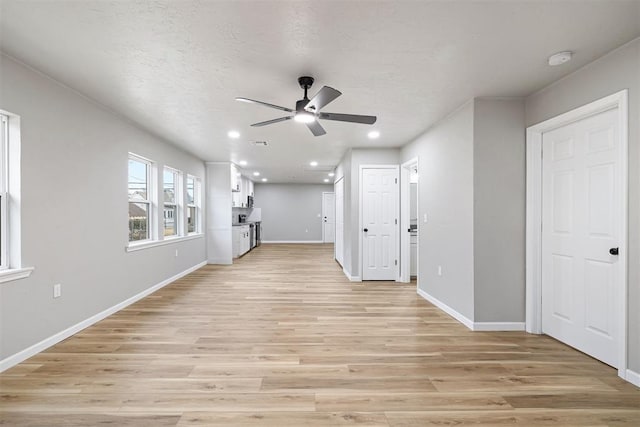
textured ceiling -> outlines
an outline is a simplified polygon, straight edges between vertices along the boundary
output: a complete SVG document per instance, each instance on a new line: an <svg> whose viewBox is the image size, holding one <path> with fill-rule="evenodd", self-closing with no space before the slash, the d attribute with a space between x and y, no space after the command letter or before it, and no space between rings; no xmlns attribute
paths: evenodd
<svg viewBox="0 0 640 427"><path fill-rule="evenodd" d="M248 161L247 171L259 170L273 182L321 182L327 173L308 170L308 161L317 160L323 169L336 165L348 147L398 147L407 143L469 98L480 96L526 96L640 35L640 1L371 1L257 1L0 1L1 50L57 79L203 159L213 161ZM260 128L249 128L250 123L281 117L281 111L234 101L237 95L293 108L302 93L296 81L301 74L317 78L311 94L328 84L344 93L323 111L378 115L375 126L322 121L328 135L314 138L304 125L291 121ZM574 61L552 69L545 64L547 56L561 50L575 51ZM365 136L374 127L382 136L373 142ZM239 140L231 140L226 133L233 128L241 133ZM252 146L248 141L267 140L268 148Z"/></svg>

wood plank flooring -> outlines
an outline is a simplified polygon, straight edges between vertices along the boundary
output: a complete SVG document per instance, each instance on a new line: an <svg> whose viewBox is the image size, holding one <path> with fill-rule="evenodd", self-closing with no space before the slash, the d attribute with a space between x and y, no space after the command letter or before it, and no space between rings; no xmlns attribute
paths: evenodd
<svg viewBox="0 0 640 427"><path fill-rule="evenodd" d="M516 332L500 333L472 332L415 294L415 285L390 282L350 283L332 258L332 245L264 245L229 266L207 266L174 283L0 375L0 425L23 426L351 426L508 425L538 426L640 426L640 390L618 378L615 370L548 337Z"/></svg>

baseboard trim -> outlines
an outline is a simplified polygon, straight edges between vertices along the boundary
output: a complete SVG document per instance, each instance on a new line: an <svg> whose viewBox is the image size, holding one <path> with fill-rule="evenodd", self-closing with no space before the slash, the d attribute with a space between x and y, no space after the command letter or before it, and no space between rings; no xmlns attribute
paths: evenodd
<svg viewBox="0 0 640 427"><path fill-rule="evenodd" d="M208 259L207 264L216 265L232 265L233 261L228 258L211 258L213 259Z"/></svg>
<svg viewBox="0 0 640 427"><path fill-rule="evenodd" d="M302 240L292 241L285 240L279 241L268 241L262 240L261 243L265 244L321 244L325 243L321 240L316 240L300 241Z"/></svg>
<svg viewBox="0 0 640 427"><path fill-rule="evenodd" d="M473 321L472 321L446 304L422 290L418 287L417 292L420 296L445 312L471 330L473 330Z"/></svg>
<svg viewBox="0 0 640 427"><path fill-rule="evenodd" d="M363 279L359 276L352 276L343 266L343 272L348 279L353 282L361 282L362 280Z"/></svg>
<svg viewBox="0 0 640 427"><path fill-rule="evenodd" d="M207 261L203 261L149 288L76 324L41 341L23 350L0 361L0 373L43 351L48 348L105 318L130 305L171 283L206 265Z"/></svg>
<svg viewBox="0 0 640 427"><path fill-rule="evenodd" d="M473 330L476 331L525 331L525 322L473 322Z"/></svg>
<svg viewBox="0 0 640 427"><path fill-rule="evenodd" d="M640 373L635 372L630 369L626 369L625 378L625 380L633 384L638 387L640 387Z"/></svg>

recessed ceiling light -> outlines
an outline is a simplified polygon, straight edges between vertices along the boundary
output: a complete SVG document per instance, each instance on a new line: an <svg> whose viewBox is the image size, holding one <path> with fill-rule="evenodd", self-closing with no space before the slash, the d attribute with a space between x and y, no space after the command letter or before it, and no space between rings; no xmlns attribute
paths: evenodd
<svg viewBox="0 0 640 427"><path fill-rule="evenodd" d="M329 173L328 174L329 177L334 177L335 175L335 173L331 172Z"/></svg>
<svg viewBox="0 0 640 427"><path fill-rule="evenodd" d="M371 139L375 139L379 137L380 135L379 131L371 131L368 133L368 137Z"/></svg>
<svg viewBox="0 0 640 427"><path fill-rule="evenodd" d="M253 173L254 176L259 176L260 174L260 172L256 171L254 172Z"/></svg>
<svg viewBox="0 0 640 427"><path fill-rule="evenodd" d="M318 163L317 161L312 161L308 164L310 164L310 166L315 167L319 164Z"/></svg>
<svg viewBox="0 0 640 427"><path fill-rule="evenodd" d="M327 179L326 177L324 180L325 183L328 183L329 181L328 177Z"/></svg>
<svg viewBox="0 0 640 427"><path fill-rule="evenodd" d="M548 59L548 64L551 66L555 66L560 65L569 61L572 59L573 52L569 51L564 51L551 55Z"/></svg>
<svg viewBox="0 0 640 427"><path fill-rule="evenodd" d="M238 131L232 130L228 132L228 136L231 138L236 139L240 137L240 133Z"/></svg>
<svg viewBox="0 0 640 427"><path fill-rule="evenodd" d="M266 178L262 178L261 182L262 180L262 182L266 182L269 180Z"/></svg>
<svg viewBox="0 0 640 427"><path fill-rule="evenodd" d="M247 161L243 160L241 160L240 162L239 160L239 165L244 166L248 165L247 164Z"/></svg>

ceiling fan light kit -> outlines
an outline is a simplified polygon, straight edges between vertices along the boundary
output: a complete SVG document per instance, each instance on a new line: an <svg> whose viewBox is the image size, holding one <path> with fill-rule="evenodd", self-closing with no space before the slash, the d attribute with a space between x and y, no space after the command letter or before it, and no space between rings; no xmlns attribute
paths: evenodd
<svg viewBox="0 0 640 427"><path fill-rule="evenodd" d="M241 97L236 98L238 101L263 105L267 107L293 113L293 115L260 122L252 124L253 127L259 127L293 119L297 122L305 123L314 136L320 136L327 133L318 121L318 119L367 124L372 125L377 121L377 116L371 116L320 112L321 109L341 95L341 92L325 85L313 98L309 99L307 93L309 88L313 85L314 79L309 76L303 76L298 78L298 83L304 91L304 95L303 99L297 101L295 110L273 104Z"/></svg>

